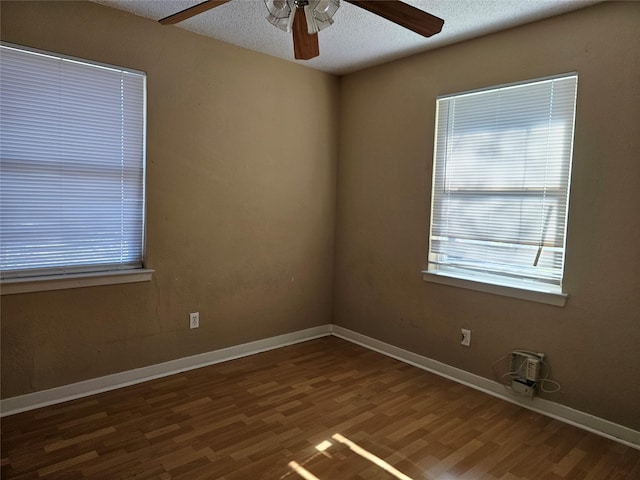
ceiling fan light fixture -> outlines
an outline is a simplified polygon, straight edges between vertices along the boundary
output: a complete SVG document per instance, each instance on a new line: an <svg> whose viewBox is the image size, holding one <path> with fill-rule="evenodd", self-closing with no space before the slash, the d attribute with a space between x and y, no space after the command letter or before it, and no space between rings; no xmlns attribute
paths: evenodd
<svg viewBox="0 0 640 480"><path fill-rule="evenodd" d="M340 0L264 0L268 13L266 18L270 23L278 28L287 32L291 32L294 18L297 8L303 8L304 9L308 33L313 34L331 25L334 22L332 18L340 6Z"/></svg>
<svg viewBox="0 0 640 480"><path fill-rule="evenodd" d="M340 6L339 0L308 0L308 4L304 6L309 33L316 33L334 23L332 18Z"/></svg>
<svg viewBox="0 0 640 480"><path fill-rule="evenodd" d="M291 32L293 21L295 14L295 5L294 0L264 0L268 13L266 17L271 24L284 31Z"/></svg>
<svg viewBox="0 0 640 480"><path fill-rule="evenodd" d="M340 0L310 0L310 4L313 4L313 8L314 16L320 20L325 21L331 20L339 8L340 6Z"/></svg>

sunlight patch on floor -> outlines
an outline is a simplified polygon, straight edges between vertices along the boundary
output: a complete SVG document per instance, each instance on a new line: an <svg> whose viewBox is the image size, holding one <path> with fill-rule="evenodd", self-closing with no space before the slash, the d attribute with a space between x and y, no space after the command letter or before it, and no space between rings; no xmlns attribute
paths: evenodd
<svg viewBox="0 0 640 480"><path fill-rule="evenodd" d="M414 480L387 462L339 433L335 433L331 438L336 444L340 444L347 447L351 451L399 480ZM306 461L303 466L294 461L289 462L288 467L295 473L305 480L322 480L308 470L308 464L320 454L332 460L329 450L334 444L329 440L325 440L314 447L319 452Z"/></svg>

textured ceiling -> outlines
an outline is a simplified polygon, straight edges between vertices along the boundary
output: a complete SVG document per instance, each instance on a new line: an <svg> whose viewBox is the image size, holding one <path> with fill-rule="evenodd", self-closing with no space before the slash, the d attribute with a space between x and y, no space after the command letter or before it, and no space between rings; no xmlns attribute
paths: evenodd
<svg viewBox="0 0 640 480"><path fill-rule="evenodd" d="M291 35L274 27L265 19L266 9L263 0L234 0L175 25L162 28L182 28L232 44L301 64L319 70L335 74L344 74L388 61L556 15L597 3L602 0L406 0L404 1L446 20L442 31L430 38L425 38L344 1L334 18L335 23L319 33L320 56L310 60L302 61L294 60ZM93 0L98 3L156 20L172 14L196 4L202 0Z"/></svg>

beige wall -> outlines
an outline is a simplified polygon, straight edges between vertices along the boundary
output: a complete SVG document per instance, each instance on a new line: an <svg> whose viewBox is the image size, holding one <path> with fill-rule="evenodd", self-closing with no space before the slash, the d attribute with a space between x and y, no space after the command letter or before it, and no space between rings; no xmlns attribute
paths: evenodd
<svg viewBox="0 0 640 480"><path fill-rule="evenodd" d="M7 296L2 296L2 394L5 398L311 327L330 323L334 231L338 97L338 78L283 61L268 57L95 4L80 2L2 2L2 40L146 71L148 78L147 196L148 206L148 267L157 270L151 282ZM188 313L199 310L201 326L198 330L188 330Z"/></svg>
<svg viewBox="0 0 640 480"><path fill-rule="evenodd" d="M546 352L553 377L562 384L562 391L546 398L639 430L640 426L640 53L640 3L624 2L597 6L349 75L341 83L341 122L334 304L334 323L491 379L491 363L515 347ZM426 267L435 104L438 95L573 71L579 72L578 99L566 266L565 289L570 295L567 305L562 308L424 282L420 270ZM471 348L460 345L460 327L472 329Z"/></svg>

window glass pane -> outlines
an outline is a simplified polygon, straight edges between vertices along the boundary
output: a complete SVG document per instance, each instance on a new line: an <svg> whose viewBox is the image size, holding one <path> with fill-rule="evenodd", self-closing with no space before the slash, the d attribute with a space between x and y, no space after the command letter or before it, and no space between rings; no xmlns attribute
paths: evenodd
<svg viewBox="0 0 640 480"><path fill-rule="evenodd" d="M437 108L430 247L428 271L445 275L480 278L485 282L531 289L561 291L572 152L577 75L570 75L481 91L447 96L438 99Z"/></svg>
<svg viewBox="0 0 640 480"><path fill-rule="evenodd" d="M0 115L2 139L0 146L0 233L1 237L0 258L3 277L23 276L80 271L99 271L142 266L144 230L144 170L145 74L2 45Z"/></svg>

